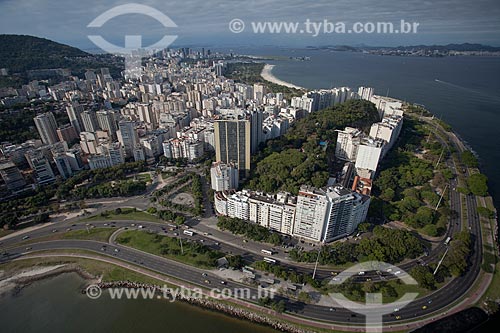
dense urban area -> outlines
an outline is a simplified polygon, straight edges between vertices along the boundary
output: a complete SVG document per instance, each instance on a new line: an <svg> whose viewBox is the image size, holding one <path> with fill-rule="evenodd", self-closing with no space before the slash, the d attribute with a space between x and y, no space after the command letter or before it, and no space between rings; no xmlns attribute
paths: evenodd
<svg viewBox="0 0 500 333"><path fill-rule="evenodd" d="M365 302L365 293L381 292L385 303L393 302L408 292L418 292L419 298L410 305L383 317L393 327L430 324L437 320L475 304L491 314L498 310L499 291L488 286L497 279L496 212L488 193L486 176L480 173L478 159L445 122L433 116L425 107L378 94L370 87L341 87L319 90L308 90L278 85L261 78L266 60L202 49L168 49L146 59L138 79L118 71L120 59L110 56L95 57L66 46L61 50L65 63L50 63L52 70L16 64L14 52L0 70L0 213L2 266L7 270L22 267L16 259L24 257L48 264L65 262L75 265L106 282L134 281L159 285L166 276L206 288L216 285L274 289L279 297L247 300L261 316L275 316L278 321L331 330L333 324L363 324L363 317L334 305L328 293L341 292L353 301ZM353 264L377 260L388 265L377 270L359 270L340 284L333 284L339 273ZM86 258L106 257L106 263L124 274L106 274L68 251L77 251ZM45 45L41 52L50 52L59 46L35 39L23 41L29 45ZM409 273L419 286L403 285L398 278Z"/></svg>

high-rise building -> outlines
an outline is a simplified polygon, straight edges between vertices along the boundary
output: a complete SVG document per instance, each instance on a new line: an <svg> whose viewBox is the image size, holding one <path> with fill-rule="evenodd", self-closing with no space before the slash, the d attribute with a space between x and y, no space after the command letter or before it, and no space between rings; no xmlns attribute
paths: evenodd
<svg viewBox="0 0 500 333"><path fill-rule="evenodd" d="M370 197L349 190L339 185L327 188L326 195L329 201L329 207L321 241L326 243L346 236L355 231L359 224L365 220L366 218L370 202Z"/></svg>
<svg viewBox="0 0 500 333"><path fill-rule="evenodd" d="M96 112L92 110L86 110L81 113L81 116L83 127L82 131L94 133L99 130L98 122L97 119Z"/></svg>
<svg viewBox="0 0 500 333"><path fill-rule="evenodd" d="M83 111L83 107L76 101L71 104L71 105L66 107L66 108L70 123L78 134L82 131L84 130L82 121L81 114Z"/></svg>
<svg viewBox="0 0 500 333"><path fill-rule="evenodd" d="M4 162L0 164L0 175L5 183L8 189L12 191L16 191L24 187L26 183L23 177L18 168L14 163L10 162Z"/></svg>
<svg viewBox="0 0 500 333"><path fill-rule="evenodd" d="M352 162L356 160L356 158L361 140L364 136L361 130L349 127L346 127L345 130L337 130L338 134L335 151L335 156L339 159Z"/></svg>
<svg viewBox="0 0 500 333"><path fill-rule="evenodd" d="M359 146L355 164L356 169L368 170L370 174L357 174L366 178L372 178L377 169L379 162L382 157L385 142L380 139L375 139L370 137L362 140Z"/></svg>
<svg viewBox="0 0 500 333"><path fill-rule="evenodd" d="M258 101L261 102L262 102L263 98L266 94L266 88L264 85L260 84L254 84L253 87L254 94L253 98Z"/></svg>
<svg viewBox="0 0 500 333"><path fill-rule="evenodd" d="M57 124L54 116L52 112L48 112L37 116L34 119L35 124L40 135L41 139L44 144L53 144L59 141L57 133Z"/></svg>
<svg viewBox="0 0 500 333"><path fill-rule="evenodd" d="M213 162L211 169L211 185L213 190L218 191L223 191L237 188L239 179L237 167L231 163L227 164L220 162Z"/></svg>
<svg viewBox="0 0 500 333"><path fill-rule="evenodd" d="M374 88L368 87L364 87L362 86L358 88L358 92L359 98L360 98L364 100L370 101L374 93Z"/></svg>
<svg viewBox="0 0 500 333"><path fill-rule="evenodd" d="M59 140L60 141L64 141L68 143L69 143L78 138L78 135L74 128L72 124L67 124L62 126L61 126L57 129L57 133Z"/></svg>
<svg viewBox="0 0 500 333"><path fill-rule="evenodd" d="M241 179L245 178L250 170L251 142L251 123L248 119L229 118L215 121L214 128L215 140L216 160L217 162L234 163L238 166L239 174L239 178Z"/></svg>
<svg viewBox="0 0 500 333"><path fill-rule="evenodd" d="M295 214L295 221L293 231L293 235L297 237L318 242L322 241L323 231L329 209L329 201L324 191L310 187L304 186L300 190L297 198L297 202Z"/></svg>
<svg viewBox="0 0 500 333"><path fill-rule="evenodd" d="M139 146L139 140L136 128L136 123L132 121L120 121L118 125L119 128L118 137L119 142L121 143L125 150L126 157L134 157L134 149Z"/></svg>
<svg viewBox="0 0 500 333"><path fill-rule="evenodd" d="M32 167L36 174L36 178L37 182L41 185L49 183L55 181L55 175L49 162L47 158L42 154L37 154L30 158L30 163Z"/></svg>
<svg viewBox="0 0 500 333"><path fill-rule="evenodd" d="M59 173L63 179L67 179L73 175L73 171L71 167L69 159L67 155L63 153L57 153L53 158L57 169Z"/></svg>
<svg viewBox="0 0 500 333"><path fill-rule="evenodd" d="M375 123L371 126L370 132L370 136L377 139L381 139L385 141L385 151L383 152L383 156L389 150L390 150L396 141L399 136L402 127L403 121L403 117L394 115L383 118L381 122Z"/></svg>
<svg viewBox="0 0 500 333"><path fill-rule="evenodd" d="M109 137L113 140L115 140L117 136L116 133L117 129L116 125L115 114L113 111L106 110L96 111L97 121L101 130L109 132L108 133Z"/></svg>

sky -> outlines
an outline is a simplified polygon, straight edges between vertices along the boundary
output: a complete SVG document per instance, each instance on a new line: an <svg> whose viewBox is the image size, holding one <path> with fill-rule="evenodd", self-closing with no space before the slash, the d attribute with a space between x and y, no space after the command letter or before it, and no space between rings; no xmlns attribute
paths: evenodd
<svg viewBox="0 0 500 333"><path fill-rule="evenodd" d="M208 46L212 47L239 46L283 46L296 47L330 45L351 45L390 46L427 44L476 43L500 46L500 0L436 0L432 1L402 0L241 0L151 0L134 2L155 8L169 17L178 26L166 28L152 17L139 14L122 15L111 19L99 28L86 27L92 20L109 9L132 1L64 0L0 0L0 33L35 35L88 50L96 48L87 35L100 35L111 43L123 45L125 35L142 35L142 45L154 44L165 35L177 35L173 46ZM316 37L309 33L256 33L252 31L252 22L297 22L302 30L307 19L316 23L327 21L338 25L340 21L349 29L354 22L391 22L399 28L401 20L419 23L417 33L405 34L364 33L358 34L334 33L319 33ZM240 33L230 32L229 23L234 19L241 19L245 24L245 30Z"/></svg>

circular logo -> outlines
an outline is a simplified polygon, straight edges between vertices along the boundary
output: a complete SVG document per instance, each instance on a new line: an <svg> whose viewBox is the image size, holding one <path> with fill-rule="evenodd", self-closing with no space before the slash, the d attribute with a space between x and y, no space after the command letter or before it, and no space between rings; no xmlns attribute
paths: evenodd
<svg viewBox="0 0 500 333"><path fill-rule="evenodd" d="M97 285L89 285L86 289L86 294L88 298L93 299L97 299L101 296L102 292L101 288Z"/></svg>
<svg viewBox="0 0 500 333"><path fill-rule="evenodd" d="M234 33L240 33L244 31L245 27L245 23L240 19L234 19L229 22L229 30Z"/></svg>

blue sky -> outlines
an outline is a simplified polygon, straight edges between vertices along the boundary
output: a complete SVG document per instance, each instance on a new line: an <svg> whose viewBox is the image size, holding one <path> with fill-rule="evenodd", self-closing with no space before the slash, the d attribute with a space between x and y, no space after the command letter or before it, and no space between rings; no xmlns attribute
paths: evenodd
<svg viewBox="0 0 500 333"><path fill-rule="evenodd" d="M134 1L156 8L171 18L179 27L166 29L152 18L140 15L129 15L117 17L101 28L87 28L88 23L108 9L131 1L63 0L0 0L0 33L28 34L47 38L86 49L94 47L86 35L97 34L116 44L123 43L124 34L143 35L145 43L158 41L165 34L179 36L174 45L226 46L255 45L299 46L348 44L385 45L390 46L424 44L440 44L470 42L500 46L500 0L437 0L433 1L399 0L271 0L219 0L215 1L201 0L162 0ZM418 33L410 35L366 34L323 34L316 37L298 34L256 34L248 32L251 21L280 21L303 22L307 19L318 22L326 19L332 22L369 22L385 21L398 23L401 19L420 23ZM246 22L247 28L244 33L236 34L229 32L228 24L235 17Z"/></svg>

